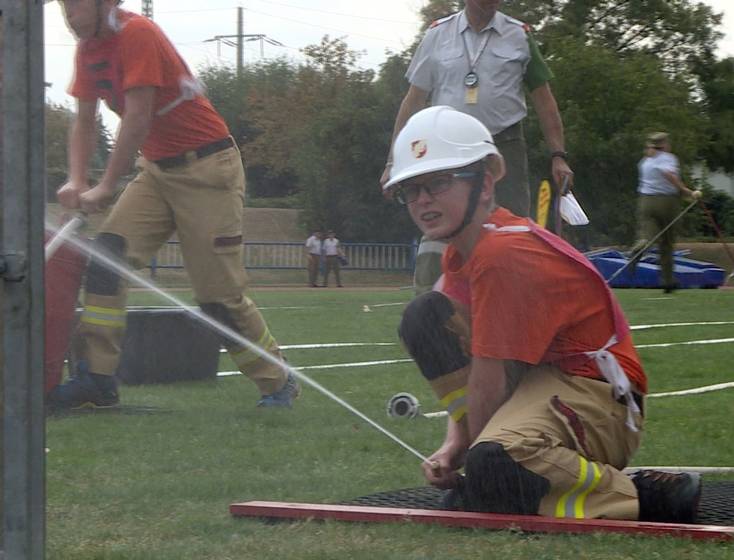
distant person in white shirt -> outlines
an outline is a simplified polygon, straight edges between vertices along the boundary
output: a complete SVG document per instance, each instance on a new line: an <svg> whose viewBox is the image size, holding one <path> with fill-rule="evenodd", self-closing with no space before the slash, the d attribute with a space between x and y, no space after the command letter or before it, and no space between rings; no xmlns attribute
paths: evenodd
<svg viewBox="0 0 734 560"><path fill-rule="evenodd" d="M323 285L324 287L328 287L328 280L330 272L333 271L336 281L338 287L343 287L340 278L340 258L344 257L339 240L336 238L333 230L329 230L326 237L323 242L324 253L326 260Z"/></svg>
<svg viewBox="0 0 734 560"><path fill-rule="evenodd" d="M322 251L322 235L321 231L314 231L312 235L305 241L305 248L307 260L307 265L309 284L312 287L318 287L317 281Z"/></svg>
<svg viewBox="0 0 734 560"><path fill-rule="evenodd" d="M635 263L643 256L636 254L673 221L680 212L680 203L681 197L690 200L701 197L701 192L689 189L681 179L678 159L671 151L670 136L664 132L656 132L649 135L643 157L638 164L639 176L638 191L639 195L638 208L638 229L637 240L629 254L637 256ZM670 227L660 236L659 243L661 275L662 285L665 293L672 293L676 287L673 269L673 254L675 238L675 227Z"/></svg>

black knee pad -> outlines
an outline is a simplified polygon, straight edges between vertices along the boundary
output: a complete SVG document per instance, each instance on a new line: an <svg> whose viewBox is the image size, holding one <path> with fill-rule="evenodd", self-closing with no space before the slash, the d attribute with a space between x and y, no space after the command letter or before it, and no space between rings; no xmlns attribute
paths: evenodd
<svg viewBox="0 0 734 560"><path fill-rule="evenodd" d="M200 307L203 312L214 320L235 332L240 334L240 331L227 308L224 304L216 302L211 302L209 303L201 303ZM220 334L220 342L226 347L230 347L236 344L230 337Z"/></svg>
<svg viewBox="0 0 734 560"><path fill-rule="evenodd" d="M433 291L422 294L411 301L405 310L397 332L426 379L432 380L462 368L470 363L470 359L463 350L458 335L446 328L446 324L455 311L449 299L441 293Z"/></svg>
<svg viewBox="0 0 734 560"><path fill-rule="evenodd" d="M499 443L492 442L482 442L470 449L467 455L465 465L465 497L467 509L470 511L528 515L537 514L541 499L549 492L550 485L547 479L530 471L514 461Z"/></svg>
<svg viewBox="0 0 734 560"><path fill-rule="evenodd" d="M120 284L120 277L117 272L110 269L97 258L93 255L87 271L86 287L86 291L92 294L106 296L113 296L119 294ZM116 261L121 261L125 258L126 242L124 238L115 234L103 232L97 235L95 239L95 248L99 250L104 255Z"/></svg>

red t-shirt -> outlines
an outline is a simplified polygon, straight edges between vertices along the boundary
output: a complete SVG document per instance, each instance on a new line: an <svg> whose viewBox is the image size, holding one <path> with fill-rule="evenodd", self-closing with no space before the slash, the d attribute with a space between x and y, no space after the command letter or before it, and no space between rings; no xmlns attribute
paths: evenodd
<svg viewBox="0 0 734 560"><path fill-rule="evenodd" d="M603 279L593 277L594 273L554 248L531 232L501 232L484 230L470 257L466 262L453 246L449 246L444 256L445 283L442 291L451 296L462 291L468 282L472 322L472 352L473 356L507 360L517 360L532 364L551 363L568 374L594 378L603 378L594 361L580 353L601 349L615 332L612 306L607 296ZM633 384L644 394L647 390L647 381L631 338L628 334L624 339L610 348ZM515 216L505 209L499 208L490 217L489 221L497 226L527 226L526 219Z"/></svg>
<svg viewBox="0 0 734 560"><path fill-rule="evenodd" d="M78 44L75 61L75 73L69 93L76 98L89 101L103 98L110 108L120 116L124 111L124 96L126 91L136 87L155 86L154 114L181 95L180 79L192 76L183 60L160 28L149 19L123 10L117 10L117 21L121 29L109 37L88 39ZM208 100L202 95L183 102L167 113L154 116L150 132L142 147L143 157L152 161L176 155L226 137L230 135L227 126Z"/></svg>

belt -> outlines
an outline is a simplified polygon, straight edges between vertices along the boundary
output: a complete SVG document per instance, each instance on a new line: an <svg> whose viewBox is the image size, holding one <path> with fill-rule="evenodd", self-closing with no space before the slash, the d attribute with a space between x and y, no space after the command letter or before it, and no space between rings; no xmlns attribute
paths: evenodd
<svg viewBox="0 0 734 560"><path fill-rule="evenodd" d="M162 169L169 169L185 165L190 162L227 149L235 146L233 139L230 136L204 145L192 150L187 151L177 155L160 159L153 162Z"/></svg>
<svg viewBox="0 0 734 560"><path fill-rule="evenodd" d="M507 127L501 131L493 135L493 139L496 144L508 143L514 141L524 139L524 130L523 121L521 120L516 123Z"/></svg>

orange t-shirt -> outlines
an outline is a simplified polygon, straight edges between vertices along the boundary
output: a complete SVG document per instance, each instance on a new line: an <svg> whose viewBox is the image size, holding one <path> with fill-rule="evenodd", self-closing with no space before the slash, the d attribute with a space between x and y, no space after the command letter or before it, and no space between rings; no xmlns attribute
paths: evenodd
<svg viewBox="0 0 734 560"><path fill-rule="evenodd" d="M474 356L506 360L517 360L531 364L550 363L569 374L595 378L603 378L594 361L581 353L601 349L615 332L612 306L601 278L595 278L592 271L555 249L531 232L501 232L484 230L467 262L454 247L450 246L444 256L445 285L442 290L450 296L469 283L472 335L472 352ZM647 390L647 380L629 334L610 349L633 384L644 394ZM505 209L499 208L490 217L489 221L498 227L527 225L526 219L515 216Z"/></svg>
<svg viewBox="0 0 734 560"><path fill-rule="evenodd" d="M124 95L127 90L137 87L152 86L156 88L154 106L155 114L181 95L180 79L192 76L183 60L160 28L149 19L123 10L116 10L116 20L121 29L109 37L88 39L80 42L77 48L75 63L75 73L69 93L80 100L104 99L109 108L121 116L124 111ZM142 147L143 157L152 161L180 154L184 152L227 137L229 132L225 122L204 96L183 102L165 114L154 116L149 134Z"/></svg>

